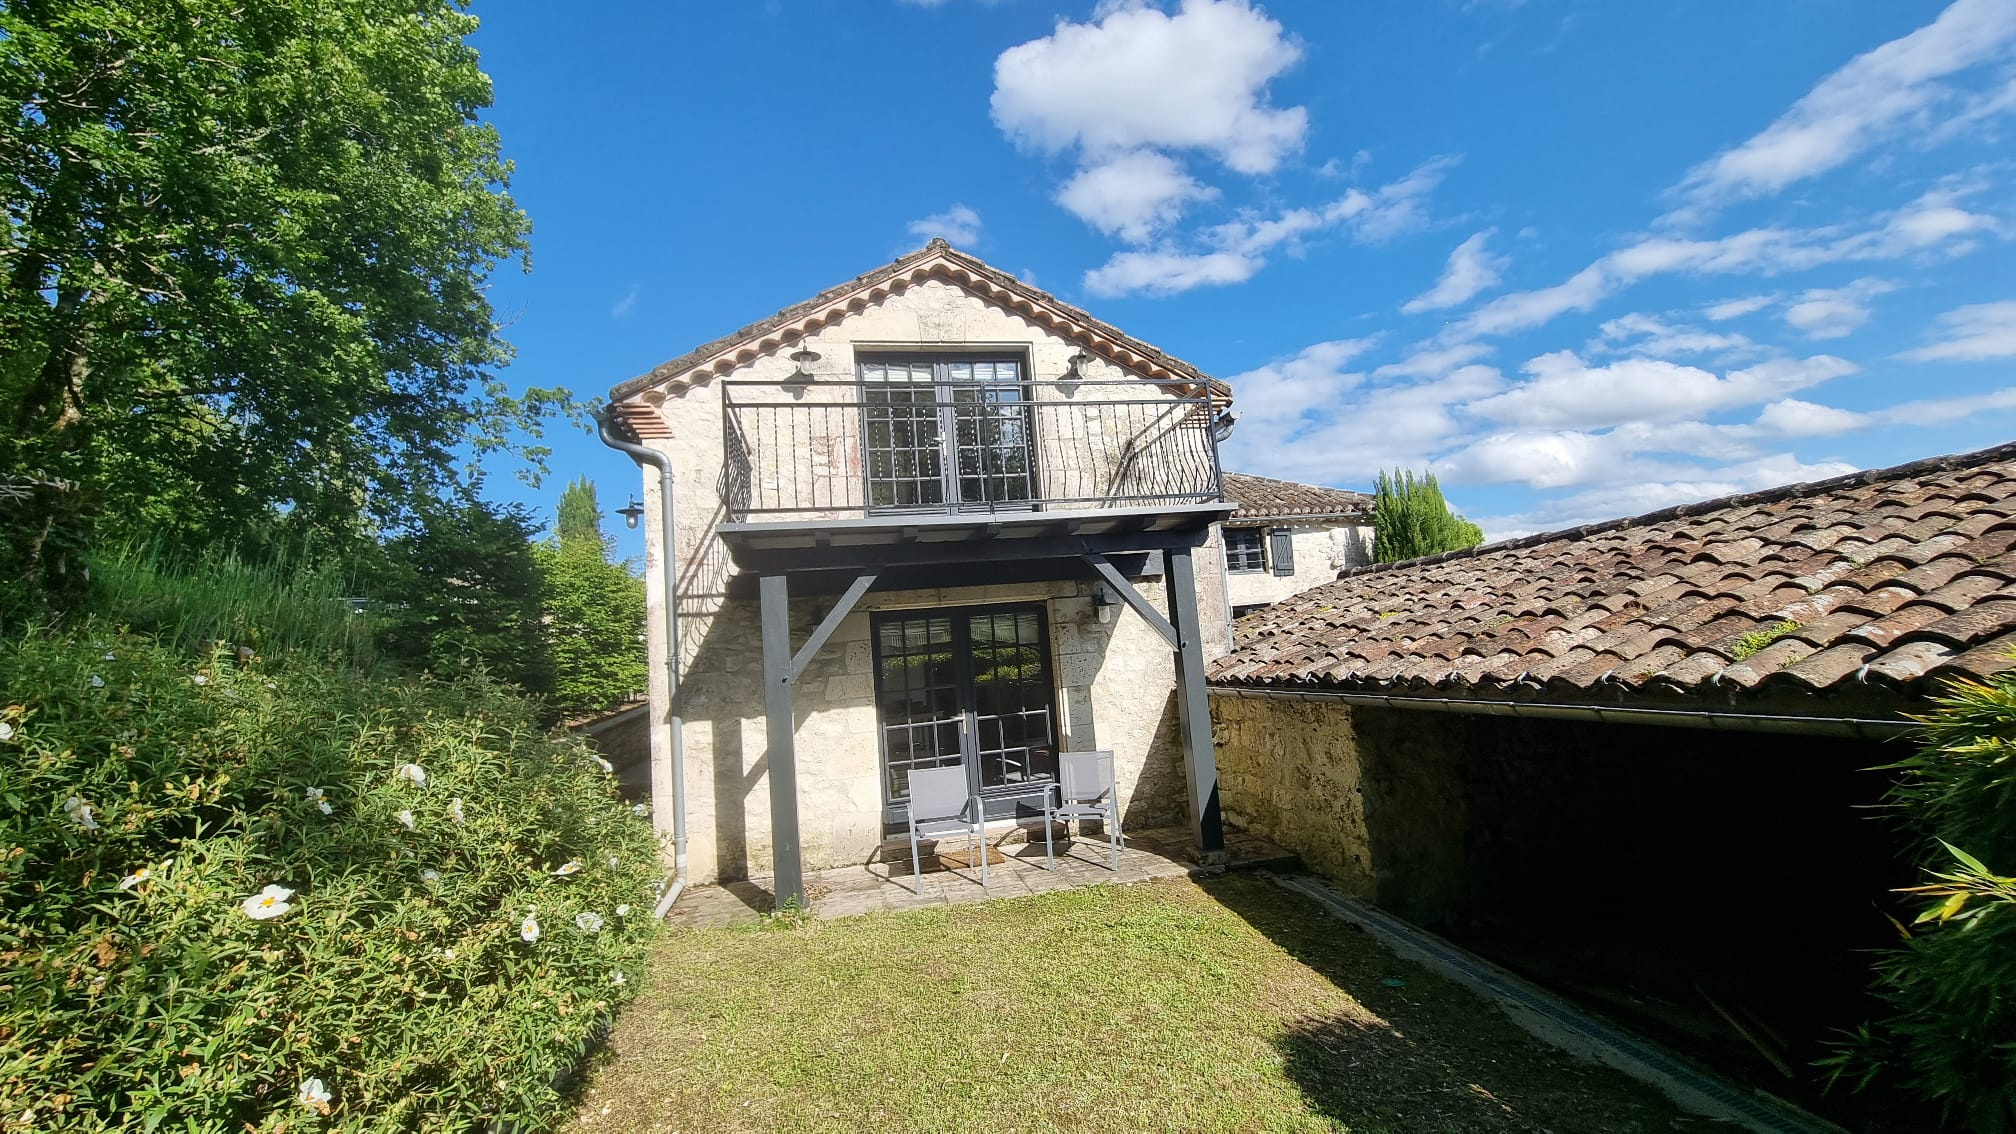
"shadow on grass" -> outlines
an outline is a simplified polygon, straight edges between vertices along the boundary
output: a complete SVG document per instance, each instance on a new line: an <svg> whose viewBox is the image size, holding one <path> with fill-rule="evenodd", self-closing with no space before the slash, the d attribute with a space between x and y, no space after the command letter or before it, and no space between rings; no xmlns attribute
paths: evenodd
<svg viewBox="0 0 2016 1134"><path fill-rule="evenodd" d="M1361 1005L1366 1012L1299 1017L1291 1004L1281 1006L1288 1024L1273 1042L1288 1075L1313 1111L1351 1131L1436 1131L1563 1130L1649 1131L1727 1129L1720 1124L1683 1114L1655 1090L1611 1070L1569 1057L1519 1028L1493 1006L1467 990L1397 957L1357 927L1257 876L1237 874L1202 882L1203 890L1296 960L1316 972Z"/></svg>

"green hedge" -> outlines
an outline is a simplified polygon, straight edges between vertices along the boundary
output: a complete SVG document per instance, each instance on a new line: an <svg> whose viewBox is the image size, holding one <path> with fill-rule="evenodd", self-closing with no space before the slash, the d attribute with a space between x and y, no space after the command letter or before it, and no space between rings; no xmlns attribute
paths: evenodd
<svg viewBox="0 0 2016 1134"><path fill-rule="evenodd" d="M661 869L649 822L618 801L606 771L579 743L547 737L520 696L490 682L385 678L301 655L271 662L238 649L197 657L132 637L97 636L89 629L0 643L0 1129L164 1130L459 1129L496 1117L542 1125L562 1107L556 1087L634 986ZM256 918L247 903L273 885L291 891L279 916Z"/></svg>

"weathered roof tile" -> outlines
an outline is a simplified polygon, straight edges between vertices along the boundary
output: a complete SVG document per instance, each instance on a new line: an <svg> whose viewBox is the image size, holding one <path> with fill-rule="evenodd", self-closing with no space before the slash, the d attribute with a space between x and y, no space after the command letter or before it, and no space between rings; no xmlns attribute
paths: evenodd
<svg viewBox="0 0 2016 1134"><path fill-rule="evenodd" d="M1626 696L1639 687L1750 696L1787 683L1818 691L1868 682L1910 696L1923 695L1938 676L1984 676L2016 665L2016 563L2016 444L1996 449L1730 498L1420 560L1346 571L1338 580L1241 620L1241 649L1215 664L1215 682L1320 682L1343 687L1396 682L1418 691L1519 688L1519 696L1585 696L1602 686Z"/></svg>

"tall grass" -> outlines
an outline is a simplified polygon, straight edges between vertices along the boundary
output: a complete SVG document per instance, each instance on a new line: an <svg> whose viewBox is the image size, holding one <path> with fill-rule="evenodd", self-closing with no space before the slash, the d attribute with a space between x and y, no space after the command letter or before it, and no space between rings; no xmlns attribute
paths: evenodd
<svg viewBox="0 0 2016 1134"><path fill-rule="evenodd" d="M366 669L374 668L378 660L371 616L357 611L346 596L353 594L351 574L343 564L304 553L255 562L224 551L179 556L154 545L141 544L102 550L93 557L92 613L97 619L152 637L169 647L195 651L213 643L250 649L261 654L306 653Z"/></svg>

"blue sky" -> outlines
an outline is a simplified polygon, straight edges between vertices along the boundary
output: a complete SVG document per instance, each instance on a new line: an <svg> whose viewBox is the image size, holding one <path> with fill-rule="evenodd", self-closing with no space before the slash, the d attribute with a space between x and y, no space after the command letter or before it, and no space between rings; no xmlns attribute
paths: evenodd
<svg viewBox="0 0 2016 1134"><path fill-rule="evenodd" d="M513 385L567 385L584 397L941 235L1234 384L1244 418L1226 450L1228 468L1362 489L1382 466L1433 467L1454 502L1496 538L1644 511L1668 504L1995 444L2016 433L2016 144L2016 4L2005 0L1796 0L1647 4L1565 0L1106 0L773 0L769 3L556 5L515 0L476 4L516 196L534 220L532 272L499 271L492 292L518 353ZM612 508L638 483L627 462L586 436L555 430L553 478L537 491L494 476L491 491L549 512L566 477L592 475Z"/></svg>

